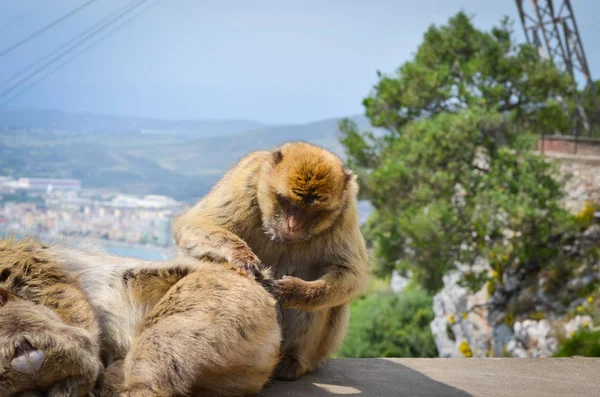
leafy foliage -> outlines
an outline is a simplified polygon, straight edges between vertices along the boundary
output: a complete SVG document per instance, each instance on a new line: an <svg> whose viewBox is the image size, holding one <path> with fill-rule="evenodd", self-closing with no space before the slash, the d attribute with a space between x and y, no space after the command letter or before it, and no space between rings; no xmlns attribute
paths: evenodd
<svg viewBox="0 0 600 397"><path fill-rule="evenodd" d="M434 292L442 286L442 276L460 264L469 265L482 258L490 262L491 272L466 271L463 282L475 290L489 281L488 290L497 303L515 313L537 310L550 303L543 297L563 293L564 280L574 274L577 263L561 248L576 229L570 216L560 205L563 192L555 167L523 146L519 138L522 131L559 130L569 129L569 122L560 108L557 98L569 99L575 90L570 77L554 68L552 64L538 57L532 47L514 44L510 23L506 19L490 32L478 31L463 13L459 13L444 26L429 28L413 60L405 63L394 76L382 76L372 94L362 102L373 126L387 128L387 134L378 137L368 132L362 134L350 120L340 123L341 139L349 158L349 164L358 171L364 196L370 200L376 209L363 230L373 252L375 274L385 275L395 268L405 274L411 272L415 280L428 290ZM552 306L545 309L565 311L565 307Z"/></svg>
<svg viewBox="0 0 600 397"><path fill-rule="evenodd" d="M381 127L397 132L410 121L427 117L442 112L456 112L476 106L500 112L513 111L520 120L530 125L541 126L546 119L563 121L561 108L554 99L558 96L569 97L574 91L572 80L567 74L559 72L549 61L540 59L535 48L528 45L517 45L513 37L512 23L506 18L489 32L478 31L465 14L461 11L444 26L431 26L425 34L423 42L412 61L407 62L398 69L395 76L385 76L379 72L380 80L375 87L374 93L363 101L367 114L374 126Z"/></svg>
<svg viewBox="0 0 600 397"><path fill-rule="evenodd" d="M338 353L339 357L354 358L377 357L437 357L437 351L428 325L433 320L432 299L425 291L410 289L399 295L389 291L379 291L352 303L350 325L346 341Z"/></svg>
<svg viewBox="0 0 600 397"><path fill-rule="evenodd" d="M572 337L563 341L558 350L554 355L556 357L570 357L574 356L595 357L600 357L600 331L591 331L586 329L578 332Z"/></svg>

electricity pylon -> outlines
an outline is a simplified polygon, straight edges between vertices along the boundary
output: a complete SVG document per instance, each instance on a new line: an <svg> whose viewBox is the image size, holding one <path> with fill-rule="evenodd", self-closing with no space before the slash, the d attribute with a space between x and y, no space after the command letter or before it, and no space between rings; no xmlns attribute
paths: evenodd
<svg viewBox="0 0 600 397"><path fill-rule="evenodd" d="M575 81L582 78L585 83L584 93L589 93L593 99L594 109L592 115L587 115L582 104L582 95L576 95L576 103L579 116L586 132L590 133L590 127L587 116L592 116L594 120L600 121L600 107L580 36L572 6L570 0L529 0L530 7L526 7L524 0L516 0L521 20L528 43L535 46L541 56L550 60L559 68L569 73Z"/></svg>

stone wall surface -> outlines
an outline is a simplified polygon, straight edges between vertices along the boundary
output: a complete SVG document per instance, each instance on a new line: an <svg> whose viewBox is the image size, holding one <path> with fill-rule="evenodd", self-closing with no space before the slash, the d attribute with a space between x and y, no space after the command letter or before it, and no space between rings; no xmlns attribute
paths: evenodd
<svg viewBox="0 0 600 397"><path fill-rule="evenodd" d="M443 289L434 296L434 319L430 326L440 357L450 358L467 357L494 357L509 356L526 358L531 357L549 357L557 350L558 342L556 326L545 320L524 319L509 325L495 320L504 320L503 312L498 316L490 315L488 307L489 296L485 287L475 293L459 285L461 274L460 270L445 275ZM600 156L577 156L561 153L545 153L547 159L558 164L561 176L567 179L563 204L573 213L579 213L588 202L600 203ZM590 327L593 321L588 317L578 316L571 320L567 318L557 323L564 322L565 335L569 337L582 327ZM571 280L570 283L581 282L588 284L596 279L590 277ZM600 225L593 225L585 234L595 233L600 237Z"/></svg>
<svg viewBox="0 0 600 397"><path fill-rule="evenodd" d="M590 201L600 203L600 156L576 156L560 154L544 154L551 161L557 162L562 176L567 178L566 189L566 196L563 204L570 210L575 213L581 211L584 207L586 202Z"/></svg>

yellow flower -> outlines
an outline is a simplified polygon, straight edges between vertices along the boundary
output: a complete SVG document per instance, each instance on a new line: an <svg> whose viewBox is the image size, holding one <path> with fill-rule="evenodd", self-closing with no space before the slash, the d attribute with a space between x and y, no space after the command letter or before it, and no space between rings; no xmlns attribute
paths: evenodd
<svg viewBox="0 0 600 397"><path fill-rule="evenodd" d="M495 257L495 253L494 252L490 252L489 254L490 258L494 259L493 258Z"/></svg>
<svg viewBox="0 0 600 397"><path fill-rule="evenodd" d="M454 314L452 314L448 317L448 322L449 320L450 324L454 324L456 320Z"/></svg>
<svg viewBox="0 0 600 397"><path fill-rule="evenodd" d="M493 270L492 273L492 277L494 278L498 278L499 276L499 272L495 270Z"/></svg>
<svg viewBox="0 0 600 397"><path fill-rule="evenodd" d="M506 255L505 255L502 257L503 261L508 261L509 257Z"/></svg>
<svg viewBox="0 0 600 397"><path fill-rule="evenodd" d="M582 323L582 327L589 327L589 322L585 321L587 322L584 322Z"/></svg>
<svg viewBox="0 0 600 397"><path fill-rule="evenodd" d="M571 331L573 332L570 332L569 336L572 337L575 335L575 332Z"/></svg>
<svg viewBox="0 0 600 397"><path fill-rule="evenodd" d="M584 312L583 311L583 307L580 305L576 307L578 308L576 309L578 313Z"/></svg>
<svg viewBox="0 0 600 397"><path fill-rule="evenodd" d="M468 313L466 312L464 313L463 314L463 319L466 319L464 320L468 319Z"/></svg>
<svg viewBox="0 0 600 397"><path fill-rule="evenodd" d="M587 298L588 303L592 304L594 302L594 298L590 296L590 297Z"/></svg>
<svg viewBox="0 0 600 397"><path fill-rule="evenodd" d="M468 357L472 357L472 355L473 355L469 345L467 342L463 340L460 345L459 348L459 352L464 355L462 356Z"/></svg>

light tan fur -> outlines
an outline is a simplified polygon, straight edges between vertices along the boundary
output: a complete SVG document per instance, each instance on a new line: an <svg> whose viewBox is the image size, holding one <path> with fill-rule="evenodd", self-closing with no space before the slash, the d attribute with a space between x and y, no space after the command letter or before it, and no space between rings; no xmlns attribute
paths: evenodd
<svg viewBox="0 0 600 397"><path fill-rule="evenodd" d="M213 396L243 396L257 393L268 381L278 360L281 332L277 322L274 298L258 283L230 265L182 259L172 261L154 262L86 252L55 245L44 249L40 246L32 251L37 255L47 254L48 261L63 266L85 292L100 323L101 333L101 356L108 367L104 395L141 396L177 396L200 392Z"/></svg>
<svg viewBox="0 0 600 397"><path fill-rule="evenodd" d="M270 151L257 151L246 156L222 178L209 194L175 221L173 230L181 255L202 258L222 259L252 273L261 268L271 267L276 279L274 291L283 309L283 357L275 374L275 378L292 380L313 369L318 361L334 352L343 341L349 320L349 302L359 295L368 278L368 255L359 227L357 204L358 185L354 173L344 168L343 162L331 152L304 142L290 142Z"/></svg>

